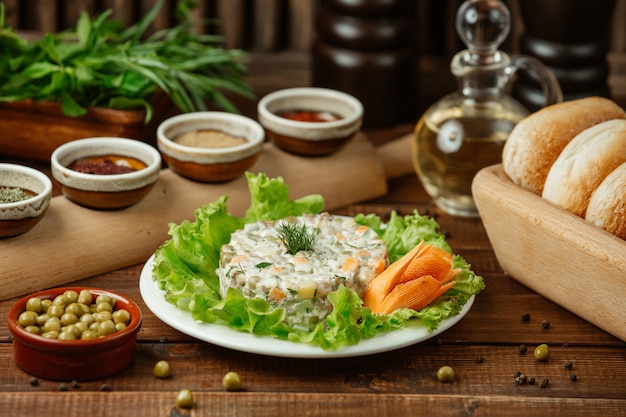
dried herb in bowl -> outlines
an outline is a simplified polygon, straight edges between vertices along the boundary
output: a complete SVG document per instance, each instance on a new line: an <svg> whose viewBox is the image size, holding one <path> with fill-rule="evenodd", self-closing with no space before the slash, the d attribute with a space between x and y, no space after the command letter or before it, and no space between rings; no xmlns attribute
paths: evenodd
<svg viewBox="0 0 626 417"><path fill-rule="evenodd" d="M178 3L178 26L165 29L148 36L146 32L165 0L158 0L154 7L137 23L124 30L119 22L110 20L111 10L92 18L84 13L80 18L75 29L53 34L48 33L41 39L29 40L20 36L4 23L4 2L0 4L0 101L10 102L28 99L61 102L64 114L71 116L81 116L91 107L105 107L122 110L145 107L147 123L153 114L149 98L158 90L163 91L182 112L206 110L209 103L226 111L237 112L236 108L221 91L229 91L252 98L251 90L243 79L246 69L240 59L245 52L235 49L227 50L220 46L221 37L194 33L194 25L189 18L190 5L185 0Z"/></svg>

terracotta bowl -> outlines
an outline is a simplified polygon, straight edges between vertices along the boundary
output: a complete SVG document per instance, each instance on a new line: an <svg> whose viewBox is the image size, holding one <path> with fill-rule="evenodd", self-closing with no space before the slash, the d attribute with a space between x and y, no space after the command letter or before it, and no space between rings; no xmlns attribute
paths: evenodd
<svg viewBox="0 0 626 417"><path fill-rule="evenodd" d="M7 324L13 336L13 348L15 360L18 366L30 374L42 378L61 381L85 381L103 378L118 373L130 365L134 358L136 337L141 325L142 313L138 306L131 300L119 294L101 289L66 287L46 290L26 296L13 305L8 313ZM18 322L19 315L25 311L27 301L32 297L39 297L43 299L52 299L68 290L79 291L84 289L89 290L95 296L105 294L116 300L116 309L125 309L131 314L131 321L125 329L107 336L88 340L69 340L49 339L37 334L28 333Z"/></svg>
<svg viewBox="0 0 626 417"><path fill-rule="evenodd" d="M363 107L360 101L354 97L345 93L334 90L321 88L292 88L273 92L262 98L258 105L258 117L259 121L266 131L267 137L278 147L291 153L307 156L319 156L332 154L345 145L358 131L362 125ZM325 114L333 115L335 120L325 121L314 121L309 117L302 116L321 115ZM286 112L301 113L293 119L281 116Z"/></svg>
<svg viewBox="0 0 626 417"><path fill-rule="evenodd" d="M51 200L52 190L52 184L49 178L43 173L37 170L24 166L12 164L0 164L0 187L20 188L24 190L36 194L28 199L10 203L0 203L0 238L5 238L19 235L26 232L31 229L42 219L48 208Z"/></svg>
<svg viewBox="0 0 626 417"><path fill-rule="evenodd" d="M132 205L138 202L148 194L156 182L161 168L161 157L158 150L146 143L136 140L111 137L98 137L81 139L64 144L54 150L51 159L52 175L61 186L62 193L69 199L80 205L95 209L121 209ZM82 158L93 157L103 157L111 155L123 158L132 158L143 163L144 167L133 172L114 174L96 174L81 172L69 168L70 164Z"/></svg>
<svg viewBox="0 0 626 417"><path fill-rule="evenodd" d="M187 113L171 117L160 124L157 130L157 145L170 169L181 176L197 181L210 183L230 181L242 175L253 166L260 154L265 137L263 129L257 122L245 116L217 111ZM190 143L183 144L181 137L190 134L196 135L200 134L227 137L225 142L217 143L208 138L206 143Z"/></svg>

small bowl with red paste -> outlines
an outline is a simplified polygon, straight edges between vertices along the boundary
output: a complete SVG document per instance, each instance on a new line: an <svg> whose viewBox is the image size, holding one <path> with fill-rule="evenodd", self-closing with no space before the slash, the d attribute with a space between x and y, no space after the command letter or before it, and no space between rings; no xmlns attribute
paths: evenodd
<svg viewBox="0 0 626 417"><path fill-rule="evenodd" d="M7 238L17 236L30 230L43 218L51 202L52 190L52 183L46 174L35 169L17 164L0 163L0 238Z"/></svg>
<svg viewBox="0 0 626 417"><path fill-rule="evenodd" d="M276 146L290 153L306 156L320 156L329 155L341 149L347 142L351 140L361 127L363 114L363 107L360 101L351 95L331 89L309 87L278 90L267 95L260 100L258 106L258 120L265 129L268 139Z"/></svg>
<svg viewBox="0 0 626 417"><path fill-rule="evenodd" d="M157 129L157 145L165 162L172 171L181 176L191 180L208 183L217 183L231 181L241 176L255 164L261 153L265 137L264 130L260 124L246 116L218 111L203 111L180 114L163 121Z"/></svg>
<svg viewBox="0 0 626 417"><path fill-rule="evenodd" d="M122 209L136 204L148 194L156 183L161 167L161 156L157 149L146 143L131 139L111 137L98 137L81 139L68 142L55 149L51 158L52 177L58 182L65 197L78 204L93 209Z"/></svg>

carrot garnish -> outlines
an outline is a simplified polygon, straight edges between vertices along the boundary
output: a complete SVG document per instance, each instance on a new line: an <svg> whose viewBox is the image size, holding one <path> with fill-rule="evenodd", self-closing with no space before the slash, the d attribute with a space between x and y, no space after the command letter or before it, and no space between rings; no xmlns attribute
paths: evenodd
<svg viewBox="0 0 626 417"><path fill-rule="evenodd" d="M399 308L407 308L419 310L428 305L442 295L455 284L453 279L460 270L453 268L453 258L446 250L430 245L425 246L422 242L378 275L370 282L363 296L364 305L369 308L375 313L389 313Z"/></svg>

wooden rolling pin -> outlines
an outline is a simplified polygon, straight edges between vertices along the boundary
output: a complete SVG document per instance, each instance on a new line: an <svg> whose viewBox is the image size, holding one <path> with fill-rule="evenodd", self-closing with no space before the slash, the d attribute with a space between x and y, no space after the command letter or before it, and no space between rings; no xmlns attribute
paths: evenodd
<svg viewBox="0 0 626 417"><path fill-rule="evenodd" d="M74 204L62 196L54 197L44 218L30 231L22 235L0 241L0 296L2 300L70 282L146 261L168 237L168 223L179 223L186 219L193 220L196 209L225 195L229 196L228 205L230 213L241 216L250 204L247 183L244 177L222 184L203 184L185 179L165 168L153 190L140 202L126 209L117 211L101 211L88 209ZM281 176L290 188L290 197L294 199L305 195L317 193L324 195L327 210L382 196L387 192L387 173L398 175L400 165L396 159L385 165L376 150L364 135L360 134L336 154L322 158L295 157L267 143L252 172L264 172L270 177ZM409 144L400 141L384 148L387 153L401 152L408 156L407 150L398 149Z"/></svg>

